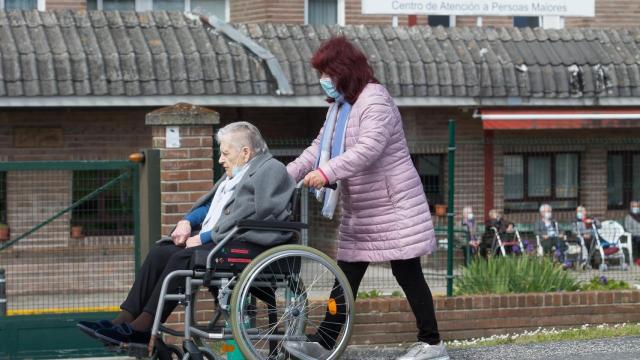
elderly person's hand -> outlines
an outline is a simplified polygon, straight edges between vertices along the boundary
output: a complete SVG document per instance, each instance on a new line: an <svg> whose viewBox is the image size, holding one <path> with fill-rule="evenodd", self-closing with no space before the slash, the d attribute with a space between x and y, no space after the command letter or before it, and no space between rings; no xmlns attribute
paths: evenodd
<svg viewBox="0 0 640 360"><path fill-rule="evenodd" d="M304 179L304 185L310 188L313 188L320 189L326 185L327 184L327 180L326 179L319 170L314 170L306 175Z"/></svg>
<svg viewBox="0 0 640 360"><path fill-rule="evenodd" d="M196 235L187 239L186 244L186 248L188 248L202 245L201 238L200 240L200 235Z"/></svg>
<svg viewBox="0 0 640 360"><path fill-rule="evenodd" d="M185 246L186 241L190 237L191 233L191 226L189 220L182 220L177 223L176 227L171 236L173 243L177 246Z"/></svg>

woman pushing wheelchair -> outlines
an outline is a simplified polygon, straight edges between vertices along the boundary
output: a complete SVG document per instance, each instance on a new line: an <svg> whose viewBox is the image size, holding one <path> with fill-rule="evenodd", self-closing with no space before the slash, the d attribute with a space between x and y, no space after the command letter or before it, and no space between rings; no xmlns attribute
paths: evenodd
<svg viewBox="0 0 640 360"><path fill-rule="evenodd" d="M369 263L389 261L394 276L404 291L417 320L418 340L399 360L448 359L447 351L439 335L431 292L424 278L419 257L430 253L435 249L435 236L427 201L419 176L412 162L404 133L400 112L388 92L374 77L365 55L345 38L337 37L324 42L311 59L311 65L318 71L321 86L328 98L329 108L324 125L318 136L299 158L287 165L287 170L296 181L302 179L306 185L317 189L317 197L324 203L322 211L324 216L331 218L340 198L342 205L342 212L337 259L340 267L348 279L353 293L356 294ZM327 311L323 322L314 334L309 334L309 341L288 341L284 346L288 352L298 358L325 358L334 345L345 317ZM336 190L325 189L326 184L339 184Z"/></svg>
<svg viewBox="0 0 640 360"><path fill-rule="evenodd" d="M225 174L206 195L199 199L185 217L177 224L170 237L166 237L153 246L146 258L125 301L121 304L121 311L115 319L95 322L82 321L77 324L83 332L102 341L106 344L121 345L131 343L148 343L164 279L173 271L192 268L192 256L196 250L212 250L236 225L239 220L287 221L290 214L289 206L295 185L284 166L269 153L266 143L256 127L246 122L235 122L227 125L219 130L216 136L220 149L219 163L225 168ZM287 242L292 234L275 231L249 231L243 233L226 246L236 246L241 242L247 253L258 254L274 246ZM163 324L177 305L177 301L167 301L164 305L161 320ZM176 293L181 283L175 280L169 281L169 290Z"/></svg>

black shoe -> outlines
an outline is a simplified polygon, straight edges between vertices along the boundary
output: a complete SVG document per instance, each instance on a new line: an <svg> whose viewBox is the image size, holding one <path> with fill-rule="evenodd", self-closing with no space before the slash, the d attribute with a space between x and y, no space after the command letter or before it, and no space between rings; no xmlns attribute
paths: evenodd
<svg viewBox="0 0 640 360"><path fill-rule="evenodd" d="M108 320L101 320L97 321L79 321L76 326L83 332L91 337L96 338L95 332L102 329L106 328L110 328L114 326L112 322Z"/></svg>
<svg viewBox="0 0 640 360"><path fill-rule="evenodd" d="M121 346L125 344L136 343L141 344L145 344L149 343L151 335L151 331L146 331L144 332L133 330L129 324L126 323L118 325L109 328L97 330L95 333L97 338L101 340L107 344L111 344Z"/></svg>

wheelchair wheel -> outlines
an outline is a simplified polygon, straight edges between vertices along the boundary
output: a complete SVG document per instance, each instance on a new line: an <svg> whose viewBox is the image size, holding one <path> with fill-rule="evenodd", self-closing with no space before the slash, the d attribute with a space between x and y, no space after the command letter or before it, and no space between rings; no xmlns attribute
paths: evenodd
<svg viewBox="0 0 640 360"><path fill-rule="evenodd" d="M179 360L183 358L183 355L181 349L174 345L170 345L162 344L162 348L156 348L151 357L151 360Z"/></svg>
<svg viewBox="0 0 640 360"><path fill-rule="evenodd" d="M203 351L201 352L202 358L204 360L222 360L219 358L217 358L213 355L207 352ZM191 354L187 353L185 353L182 357L181 359L184 360L188 360L192 359L192 358Z"/></svg>
<svg viewBox="0 0 640 360"><path fill-rule="evenodd" d="M232 331L240 350L247 359L253 360L290 358L285 349L285 342L295 343L308 342L310 337L316 339L331 332L335 342L329 353L323 359L337 359L346 347L351 333L354 316L354 300L348 280L333 260L323 253L315 249L297 245L283 245L266 251L258 256L245 269L237 282L232 295L230 319ZM330 317L325 325L321 326L325 315ZM256 298L256 304L251 306L251 297Z"/></svg>

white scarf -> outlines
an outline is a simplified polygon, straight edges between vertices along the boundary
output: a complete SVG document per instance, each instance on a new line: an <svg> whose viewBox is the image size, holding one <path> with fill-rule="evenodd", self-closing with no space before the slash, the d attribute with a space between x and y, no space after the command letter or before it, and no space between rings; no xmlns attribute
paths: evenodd
<svg viewBox="0 0 640 360"><path fill-rule="evenodd" d="M221 216L223 209L229 202L233 196L236 185L240 182L249 168L249 163L247 163L239 173L232 178L227 177L217 188L206 216L201 227L200 234L212 230L215 225Z"/></svg>

